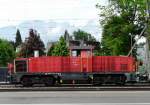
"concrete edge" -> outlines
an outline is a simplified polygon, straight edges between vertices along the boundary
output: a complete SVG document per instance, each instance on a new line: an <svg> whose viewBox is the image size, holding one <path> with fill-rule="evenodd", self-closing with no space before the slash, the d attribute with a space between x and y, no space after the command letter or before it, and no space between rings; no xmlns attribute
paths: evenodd
<svg viewBox="0 0 150 105"><path fill-rule="evenodd" d="M8 88L2 88L1 87L0 92L14 92L29 91L29 92L32 91L150 91L150 88L10 88L12 89Z"/></svg>

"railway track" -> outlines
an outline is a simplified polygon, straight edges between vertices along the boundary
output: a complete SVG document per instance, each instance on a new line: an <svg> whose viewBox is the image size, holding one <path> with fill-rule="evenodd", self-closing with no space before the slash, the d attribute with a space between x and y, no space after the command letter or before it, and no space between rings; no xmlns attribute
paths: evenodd
<svg viewBox="0 0 150 105"><path fill-rule="evenodd" d="M65 85L65 84L60 86L56 86L46 87L43 85L36 85L32 87L23 87L23 86L19 84L15 85L11 84L0 84L0 90L1 92L10 91L150 91L150 84L148 83L140 83L142 84L138 84L130 85L132 84L127 84L124 86L109 85L95 86L89 85L91 84L85 84L87 85L83 84L71 85Z"/></svg>
<svg viewBox="0 0 150 105"><path fill-rule="evenodd" d="M95 86L91 84L64 84L60 85L50 86L51 87L61 87L59 88L64 87L144 87L142 86L146 87L150 86L150 83L137 83L133 84L127 84L122 86L118 86L114 84L109 85L111 84L107 84L99 85L100 86L95 85ZM0 84L0 88L6 87L10 88L8 87L12 88L15 87L15 88L19 87L17 88L22 88L24 87L20 84L14 84L2 83L4 84ZM32 88L37 87L45 87L45 85L43 84L37 84L31 87L34 87Z"/></svg>

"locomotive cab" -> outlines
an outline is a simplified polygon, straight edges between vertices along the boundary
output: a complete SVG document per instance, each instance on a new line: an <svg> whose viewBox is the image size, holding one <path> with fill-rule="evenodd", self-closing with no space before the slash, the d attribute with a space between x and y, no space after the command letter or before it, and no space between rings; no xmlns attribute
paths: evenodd
<svg viewBox="0 0 150 105"><path fill-rule="evenodd" d="M28 66L28 60L26 59L16 59L18 60L14 60L14 66L15 64L14 71L16 73L20 73L29 71L27 70L28 68L27 69Z"/></svg>

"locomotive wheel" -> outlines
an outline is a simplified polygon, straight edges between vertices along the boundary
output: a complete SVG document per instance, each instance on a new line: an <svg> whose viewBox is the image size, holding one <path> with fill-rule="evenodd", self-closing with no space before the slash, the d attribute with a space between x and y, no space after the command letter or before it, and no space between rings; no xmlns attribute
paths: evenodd
<svg viewBox="0 0 150 105"><path fill-rule="evenodd" d="M52 77L43 77L43 79L45 86L53 86L55 82L54 78Z"/></svg>
<svg viewBox="0 0 150 105"><path fill-rule="evenodd" d="M24 87L28 87L33 85L31 79L32 78L27 77L23 77L21 83Z"/></svg>
<svg viewBox="0 0 150 105"><path fill-rule="evenodd" d="M94 77L93 81L92 81L94 86L100 86L104 83L103 82L102 78L98 77Z"/></svg>
<svg viewBox="0 0 150 105"><path fill-rule="evenodd" d="M122 86L125 85L126 77L124 76L120 77L118 77L116 81L116 85ZM118 81L117 82L117 80L118 80Z"/></svg>

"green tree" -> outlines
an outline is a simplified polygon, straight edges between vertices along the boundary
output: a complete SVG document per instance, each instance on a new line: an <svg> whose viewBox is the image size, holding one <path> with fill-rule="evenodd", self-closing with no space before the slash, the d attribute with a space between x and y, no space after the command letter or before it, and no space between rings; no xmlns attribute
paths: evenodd
<svg viewBox="0 0 150 105"><path fill-rule="evenodd" d="M0 39L0 66L7 66L7 63L12 61L15 57L15 52L13 47L8 41Z"/></svg>
<svg viewBox="0 0 150 105"><path fill-rule="evenodd" d="M67 47L66 42L64 38L65 37L60 37L59 41L57 42L52 51L52 56L68 56L69 55L69 51Z"/></svg>
<svg viewBox="0 0 150 105"><path fill-rule="evenodd" d="M131 35L130 37L131 33L132 35L133 36L132 32L133 32L134 28L134 25L133 24L127 25L129 24L128 20L127 20L122 17L118 16L114 16L111 18L112 19L108 21L106 25L104 25L104 29L102 35L103 35L102 39L102 43L104 48L107 48L108 53L107 51L106 54L109 55L127 55L129 51L131 48ZM133 43L135 42L134 38L132 37L132 44Z"/></svg>
<svg viewBox="0 0 150 105"><path fill-rule="evenodd" d="M30 29L29 33L29 37L27 38L26 39L24 43L23 42L22 47L20 52L20 56L25 57L33 57L34 55L34 51L36 50L40 51L39 52L40 57L42 55L44 55L44 51L45 49L43 41L40 39L40 35L38 34L36 30Z"/></svg>
<svg viewBox="0 0 150 105"><path fill-rule="evenodd" d="M13 46L14 50L16 49L15 42L13 41L9 41L9 43Z"/></svg>
<svg viewBox="0 0 150 105"><path fill-rule="evenodd" d="M15 41L15 45L16 47L22 44L22 40L21 35L19 29L17 29Z"/></svg>
<svg viewBox="0 0 150 105"><path fill-rule="evenodd" d="M104 52L103 53L107 55L127 55L129 51L131 48L131 43L132 45L135 41L135 36L138 36L143 28L145 23L145 15L144 10L145 12L144 0L109 0L109 5L107 6L103 6L97 5L101 12L100 13L100 17L101 21L100 22L103 28L102 37L102 43L101 41L102 47ZM136 55L136 48L133 51L135 57Z"/></svg>
<svg viewBox="0 0 150 105"><path fill-rule="evenodd" d="M52 56L53 55L54 47L55 49L55 44L52 44L52 45L49 49L47 54L48 56Z"/></svg>
<svg viewBox="0 0 150 105"><path fill-rule="evenodd" d="M90 41L96 41L96 39L90 34L82 30L78 29L78 30L73 32L73 35L76 41L77 40Z"/></svg>
<svg viewBox="0 0 150 105"><path fill-rule="evenodd" d="M100 56L104 55L102 50L102 46L100 42L97 42L95 45L94 52L95 57L96 56Z"/></svg>

